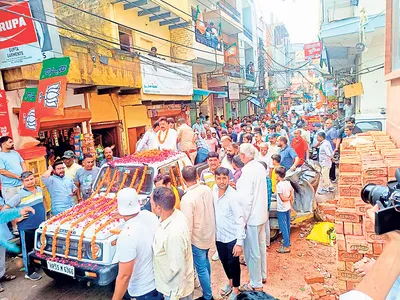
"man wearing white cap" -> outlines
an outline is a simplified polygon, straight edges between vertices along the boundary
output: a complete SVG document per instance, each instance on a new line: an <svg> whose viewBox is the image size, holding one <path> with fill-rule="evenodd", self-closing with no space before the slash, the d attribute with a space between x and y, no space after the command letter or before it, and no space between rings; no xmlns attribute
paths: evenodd
<svg viewBox="0 0 400 300"><path fill-rule="evenodd" d="M153 255L152 246L156 230L159 224L157 217L152 213L145 210L141 211L136 190L132 188L125 188L117 193L118 212L126 222L118 238L116 253L113 261L119 263L119 269L114 292L112 300L121 300L128 289L129 296L138 300L151 299L162 299L162 296L156 291L155 279L153 267Z"/></svg>

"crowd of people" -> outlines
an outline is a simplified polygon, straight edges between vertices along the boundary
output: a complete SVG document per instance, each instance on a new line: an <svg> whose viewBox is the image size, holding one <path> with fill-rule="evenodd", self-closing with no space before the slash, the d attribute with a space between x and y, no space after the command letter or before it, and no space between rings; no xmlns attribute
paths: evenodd
<svg viewBox="0 0 400 300"><path fill-rule="evenodd" d="M119 214L127 221L118 239L116 259L119 263L119 272L113 299L122 299L126 293L137 299L192 299L196 276L203 291L202 299L213 299L209 255L210 248L217 247L212 260L220 260L227 277L227 284L221 288L221 295L236 299L241 292L263 290L263 284L267 282L267 266L266 251L270 244L269 213L273 194L277 199L278 221L283 240L278 254L290 253L290 214L294 197L293 183L285 179L287 172L291 172L308 160L316 153L323 173L321 194L333 192L336 178L335 154L338 150L342 139L351 136L359 131L350 117L343 131L335 129L333 120L329 118L311 128L301 116L292 111L290 115L266 115L224 120L224 116L215 116L213 124L208 116L200 114L193 125L189 126L185 119L159 118L137 143L136 151L159 149L177 150L186 153L194 165L207 161L208 166L198 179L195 167L187 166L181 171L185 184L185 191L172 186L167 174L159 174L154 180L155 189L151 196L151 212L141 210L136 190L128 188L122 189L117 195ZM36 184L34 174L27 170L23 159L14 149L12 137L0 137L0 178L2 186L2 211L29 206L33 207L35 214L31 211L25 211L12 224L13 233L20 236L26 279L38 280L42 277L30 267L27 255L34 247L34 233L46 216L43 201L43 192ZM92 192L92 186L99 170L92 155L85 155L81 165L77 164L74 151L66 151L61 159L55 161L41 177L51 197L51 215L56 215L89 198ZM2 245L0 249L0 279L13 280L16 276L5 274L5 250L14 248L8 243L10 232L6 224L0 228ZM246 264L249 270L250 279L248 283L241 283L240 263ZM100 166L116 159L111 148L104 148L104 160Z"/></svg>

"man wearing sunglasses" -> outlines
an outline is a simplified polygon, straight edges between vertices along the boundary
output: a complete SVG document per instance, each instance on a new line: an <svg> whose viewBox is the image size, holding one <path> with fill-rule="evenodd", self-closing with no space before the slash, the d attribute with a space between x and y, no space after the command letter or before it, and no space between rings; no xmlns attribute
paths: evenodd
<svg viewBox="0 0 400 300"><path fill-rule="evenodd" d="M40 187L36 186L35 178L32 172L26 171L21 174L21 179L24 187L14 196L10 199L6 201L5 209L10 208L18 208L30 206L35 210L35 214L30 213L24 215L18 219L18 228L20 233L21 247L25 271L26 273L25 278L35 281L41 279L41 277L29 263L28 254L30 252L34 249L35 231L45 219L45 210L43 202L43 193Z"/></svg>

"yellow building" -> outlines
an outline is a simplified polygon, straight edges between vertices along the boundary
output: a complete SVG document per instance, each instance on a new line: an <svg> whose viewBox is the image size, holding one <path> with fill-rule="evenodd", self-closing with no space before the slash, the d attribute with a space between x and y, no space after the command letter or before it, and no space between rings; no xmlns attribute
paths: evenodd
<svg viewBox="0 0 400 300"><path fill-rule="evenodd" d="M95 1L80 1L79 7L72 0L64 3L53 2L55 14L61 39L62 55L71 57L71 64L68 76L68 93L66 103L69 111L74 109L74 113L67 115L73 120L58 120L60 123L74 125L78 123L83 125L85 131L94 133L116 147L116 154L120 156L134 152L137 140L160 116L173 117L181 116L186 117L193 94L192 68L189 59L177 59L173 54L176 45L186 45L185 41L179 42L176 33L192 24L191 12L188 0L137 0L133 1L103 0ZM5 86L11 97L17 97L13 91L20 93L23 88L37 84L42 64L34 64L3 71ZM85 110L90 112L86 118L81 120L75 117ZM157 58L149 55L152 47L157 47ZM18 98L13 102L18 110Z"/></svg>

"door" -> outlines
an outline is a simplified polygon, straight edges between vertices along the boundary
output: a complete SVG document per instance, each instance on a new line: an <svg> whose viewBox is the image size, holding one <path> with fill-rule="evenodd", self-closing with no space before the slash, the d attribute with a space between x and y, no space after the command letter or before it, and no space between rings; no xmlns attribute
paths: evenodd
<svg viewBox="0 0 400 300"><path fill-rule="evenodd" d="M140 135L145 133L145 126L140 126L142 127L137 127L129 128L128 131L129 142L130 154L131 154L135 153L136 149L136 145L138 140L140 139Z"/></svg>

